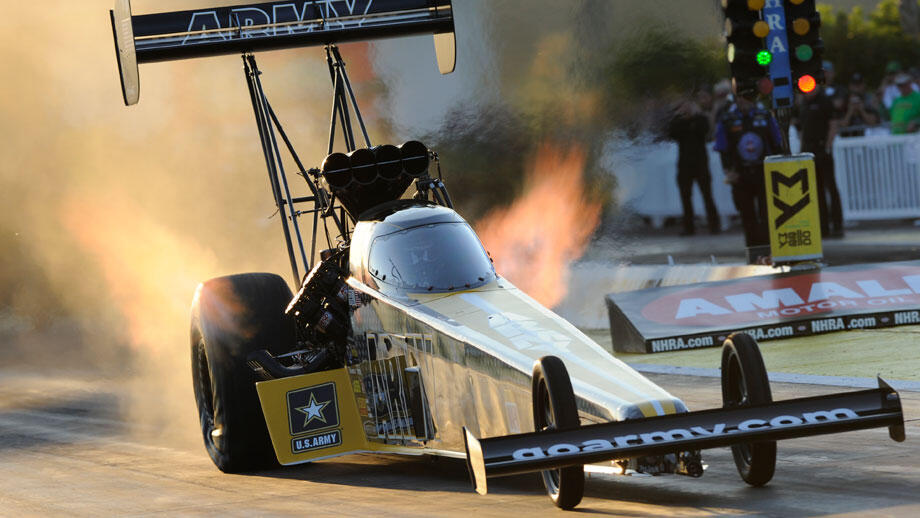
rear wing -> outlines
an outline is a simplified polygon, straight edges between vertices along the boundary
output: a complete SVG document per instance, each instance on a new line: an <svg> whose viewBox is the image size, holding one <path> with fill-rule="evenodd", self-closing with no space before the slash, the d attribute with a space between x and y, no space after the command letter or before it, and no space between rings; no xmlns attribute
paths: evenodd
<svg viewBox="0 0 920 518"><path fill-rule="evenodd" d="M110 14L125 105L137 104L139 97L138 64L153 62L311 46L421 34L433 34L439 71L446 75L454 70L456 51L451 0L291 0L132 16L130 0L117 0Z"/></svg>
<svg viewBox="0 0 920 518"><path fill-rule="evenodd" d="M707 410L640 419L590 425L568 430L545 431L481 439L477 439L468 429L464 428L468 467L477 492L486 494L486 477L504 476L597 462L720 447L743 443L787 439L878 427L888 427L890 437L896 441L904 441L905 435L902 409L898 393L879 377L879 388L875 389L788 400L752 406Z"/></svg>

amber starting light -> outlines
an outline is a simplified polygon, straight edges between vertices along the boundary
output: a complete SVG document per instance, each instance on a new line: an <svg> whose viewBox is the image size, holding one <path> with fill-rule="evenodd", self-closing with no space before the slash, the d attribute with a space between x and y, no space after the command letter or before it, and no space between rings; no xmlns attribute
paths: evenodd
<svg viewBox="0 0 920 518"><path fill-rule="evenodd" d="M802 18L798 18L793 21L793 31L798 35L803 36L809 33L811 26L809 20Z"/></svg>
<svg viewBox="0 0 920 518"><path fill-rule="evenodd" d="M755 36L759 38L766 38L769 34L769 26L764 20L758 20L753 26L752 31Z"/></svg>

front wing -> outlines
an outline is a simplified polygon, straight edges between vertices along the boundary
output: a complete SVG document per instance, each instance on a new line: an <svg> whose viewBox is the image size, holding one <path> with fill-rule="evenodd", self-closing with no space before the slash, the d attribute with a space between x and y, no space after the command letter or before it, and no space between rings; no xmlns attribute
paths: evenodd
<svg viewBox="0 0 920 518"><path fill-rule="evenodd" d="M266 423L278 461L283 465L288 465L372 449L366 440L352 386L347 369L338 369L259 382L256 385Z"/></svg>
<svg viewBox="0 0 920 518"><path fill-rule="evenodd" d="M879 389L874 389L794 399L747 407L717 409L590 425L568 430L550 430L482 439L478 439L464 427L468 466L477 492L485 494L487 490L486 478L532 472L597 462L728 446L743 443L777 440L888 426L891 439L899 442L904 440L903 414L898 393L879 377Z"/></svg>
<svg viewBox="0 0 920 518"><path fill-rule="evenodd" d="M359 382L351 377L348 367L257 382L256 387L269 434L278 462L285 466L356 453L380 453L414 455L431 454L462 458L463 453L433 447L414 431L415 414L397 416L392 422L409 423L393 428L386 428L382 435L376 429L370 438L367 427L373 425L368 419L368 403L365 396L357 397L361 390Z"/></svg>

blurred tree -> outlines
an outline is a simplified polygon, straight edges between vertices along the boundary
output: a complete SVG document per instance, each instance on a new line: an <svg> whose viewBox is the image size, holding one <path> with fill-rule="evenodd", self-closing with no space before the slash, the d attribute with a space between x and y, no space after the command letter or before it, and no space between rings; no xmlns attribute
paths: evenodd
<svg viewBox="0 0 920 518"><path fill-rule="evenodd" d="M728 74L728 64L725 58L724 45L717 34L704 38L693 37L669 25L644 23L640 20L636 25L642 29L636 30L608 50L609 60L601 65L605 78L604 104L611 120L634 136L646 132L657 133L663 121L669 118L669 107L672 102L699 89L707 89Z"/></svg>
<svg viewBox="0 0 920 518"><path fill-rule="evenodd" d="M463 213L475 220L490 208L510 202L522 189L528 160L544 141L562 146L574 142L586 152L585 177L589 191L599 195L611 210L616 175L600 166L605 143L612 138L628 138L655 132L660 123L670 116L668 107L677 96L711 85L726 76L728 67L719 37L721 21L713 0L697 0L681 9L681 18L676 20L673 0L634 0L618 2L587 0L560 3L554 0L532 0L524 10L517 1L490 0L483 23L494 45L494 68L489 67L484 75L490 90L487 100L455 106L443 126L424 138L441 154L449 182L455 171L462 176L463 186L455 188L454 200Z"/></svg>
<svg viewBox="0 0 920 518"><path fill-rule="evenodd" d="M723 45L715 36L701 40L692 38L671 28L658 25L646 28L618 45L618 53L611 53L615 58L608 66L611 83L619 94L634 98L665 98L683 94L690 90L710 85L726 75L727 64L724 57Z"/></svg>
<svg viewBox="0 0 920 518"><path fill-rule="evenodd" d="M899 0L899 6L901 27L906 34L912 36L920 35L920 7L917 0Z"/></svg>
<svg viewBox="0 0 920 518"><path fill-rule="evenodd" d="M920 36L906 33L902 25L904 14L912 12L911 8L903 9L901 0L881 0L868 15L858 6L853 8L849 13L834 10L831 6L822 4L818 7L822 17L821 33L825 44L825 58L831 61L836 67L837 76L843 81L855 72L863 73L870 85L877 85L884 75L886 62L897 61L904 67L908 68L920 65ZM914 6L915 8L918 0L912 0Z"/></svg>

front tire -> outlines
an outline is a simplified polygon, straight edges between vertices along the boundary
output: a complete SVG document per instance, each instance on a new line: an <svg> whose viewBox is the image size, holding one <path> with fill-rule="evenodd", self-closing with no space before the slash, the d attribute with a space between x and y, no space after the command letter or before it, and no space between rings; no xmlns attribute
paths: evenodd
<svg viewBox="0 0 920 518"><path fill-rule="evenodd" d="M721 371L721 381L724 408L742 407L773 402L766 369L757 343L750 335L743 333L733 333L723 344ZM741 478L751 486L763 486L771 480L774 474L776 461L776 441L768 441L736 445L731 447L735 463Z"/></svg>
<svg viewBox="0 0 920 518"><path fill-rule="evenodd" d="M266 349L276 354L290 350L295 342L294 325L283 313L293 296L285 281L277 275L264 273L249 273L211 279L199 285L192 306L191 333L191 355L193 386L205 446L214 464L223 472L243 472L271 467L277 465L255 386L257 378L245 359L253 350Z"/></svg>
<svg viewBox="0 0 920 518"><path fill-rule="evenodd" d="M562 430L578 428L580 424L574 393L569 375L562 360L554 356L546 356L539 359L534 366L532 386L534 419L535 430L540 431L549 429ZM584 491L584 466L572 466L541 472L545 488L556 506L566 510L574 508L582 499Z"/></svg>

